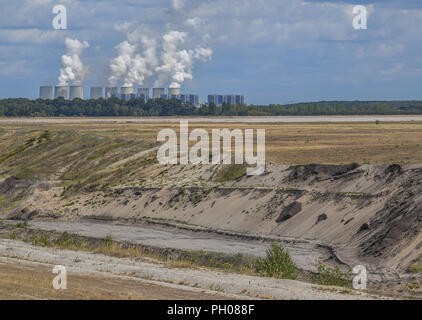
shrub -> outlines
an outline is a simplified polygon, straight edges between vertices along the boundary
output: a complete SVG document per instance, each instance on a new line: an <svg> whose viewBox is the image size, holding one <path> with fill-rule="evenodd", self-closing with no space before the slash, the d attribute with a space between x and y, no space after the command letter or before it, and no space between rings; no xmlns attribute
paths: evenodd
<svg viewBox="0 0 422 320"><path fill-rule="evenodd" d="M415 263L411 265L408 269L409 272L414 273L422 273L422 256L420 256L416 261Z"/></svg>
<svg viewBox="0 0 422 320"><path fill-rule="evenodd" d="M44 247L49 247L51 244L49 236L45 234L41 234L38 238L36 235L33 236L32 241L32 245Z"/></svg>
<svg viewBox="0 0 422 320"><path fill-rule="evenodd" d="M110 249L112 247L113 241L112 237L110 234L106 236L104 240L104 245L105 247Z"/></svg>
<svg viewBox="0 0 422 320"><path fill-rule="evenodd" d="M25 221L18 223L13 227L17 228L21 228L23 229L28 227L29 226L27 222L28 221Z"/></svg>
<svg viewBox="0 0 422 320"><path fill-rule="evenodd" d="M349 287L351 286L352 278L351 272L343 273L337 265L334 269L331 269L321 264L320 264L318 268L318 274L314 276L314 282L324 285L334 286Z"/></svg>
<svg viewBox="0 0 422 320"><path fill-rule="evenodd" d="M83 246L83 242L81 238L77 235L72 235L65 231L55 240L55 245L56 245L63 248L80 248Z"/></svg>
<svg viewBox="0 0 422 320"><path fill-rule="evenodd" d="M267 249L265 258L260 258L256 260L255 267L256 271L260 274L269 277L291 279L296 279L297 275L297 266L293 261L288 251L281 246L275 243L273 243L270 248Z"/></svg>

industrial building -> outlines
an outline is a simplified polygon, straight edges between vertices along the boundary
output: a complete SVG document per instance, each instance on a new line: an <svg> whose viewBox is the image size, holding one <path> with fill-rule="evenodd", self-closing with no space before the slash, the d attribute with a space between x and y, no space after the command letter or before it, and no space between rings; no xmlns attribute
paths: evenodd
<svg viewBox="0 0 422 320"><path fill-rule="evenodd" d="M60 97L65 98L63 99L68 99L68 86L55 86L54 91L54 98L56 99Z"/></svg>
<svg viewBox="0 0 422 320"><path fill-rule="evenodd" d="M90 90L90 99L98 99L103 98L103 87L91 87Z"/></svg>
<svg viewBox="0 0 422 320"><path fill-rule="evenodd" d="M120 93L122 94L126 94L128 95L133 94L133 87L121 87L120 89Z"/></svg>
<svg viewBox="0 0 422 320"><path fill-rule="evenodd" d="M81 86L70 86L70 92L69 99L72 100L76 98L82 99L84 98L83 93L83 87Z"/></svg>
<svg viewBox="0 0 422 320"><path fill-rule="evenodd" d="M42 86L40 87L40 91L39 98L42 99L53 99L53 87L51 86Z"/></svg>
<svg viewBox="0 0 422 320"><path fill-rule="evenodd" d="M144 100L146 103L147 101L150 97L150 89L148 88L138 88L137 97L138 98Z"/></svg>
<svg viewBox="0 0 422 320"><path fill-rule="evenodd" d="M243 95L208 95L208 102L209 104L213 103L220 106L224 104L224 103L231 104L243 104L245 103L245 99Z"/></svg>
<svg viewBox="0 0 422 320"><path fill-rule="evenodd" d="M153 88L153 98L161 98L162 95L165 95L165 89L163 88Z"/></svg>
<svg viewBox="0 0 422 320"><path fill-rule="evenodd" d="M136 98L136 94L134 94L134 92L133 87L121 87L120 90L120 99L127 100L134 99Z"/></svg>
<svg viewBox="0 0 422 320"><path fill-rule="evenodd" d="M179 88L169 88L168 90L168 94L169 98L173 98L177 99L176 97L181 95L181 89Z"/></svg>
<svg viewBox="0 0 422 320"><path fill-rule="evenodd" d="M160 98L163 99L174 99L181 100L181 102L186 103L190 103L197 107L199 106L199 96L194 94L180 94L180 89L172 91L169 88L169 94L161 94Z"/></svg>
<svg viewBox="0 0 422 320"><path fill-rule="evenodd" d="M106 87L105 94L105 98L110 98L118 95L118 88L116 87Z"/></svg>
<svg viewBox="0 0 422 320"><path fill-rule="evenodd" d="M104 87L90 87L90 99L110 98L113 97L125 100L137 99L143 99L146 103L150 98L150 88L138 88L136 95L133 87L125 86L120 88L116 87L106 87L104 96ZM53 91L53 86L40 86L40 99L51 99L61 97L72 100L76 98L82 99L84 98L82 86L55 86ZM169 88L167 93L165 92L165 88L152 88L152 98L155 99L159 98L164 99L176 99L180 100L184 103L190 103L196 106L200 105L199 100L199 96L194 94L181 94L181 88ZM229 103L243 103L244 99L243 96L216 96L217 101L221 97L221 104L224 102L229 101ZM209 98L214 96L209 96Z"/></svg>
<svg viewBox="0 0 422 320"><path fill-rule="evenodd" d="M195 106L199 106L199 96L194 94L181 94L180 96L180 100L184 103L188 103L188 102L194 105Z"/></svg>

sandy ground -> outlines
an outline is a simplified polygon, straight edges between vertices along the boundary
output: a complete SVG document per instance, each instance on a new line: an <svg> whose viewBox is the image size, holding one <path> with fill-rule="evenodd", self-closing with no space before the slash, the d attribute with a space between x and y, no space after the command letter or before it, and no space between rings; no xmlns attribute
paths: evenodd
<svg viewBox="0 0 422 320"><path fill-rule="evenodd" d="M52 280L57 275L52 273L52 266L48 264L22 260L0 257L0 300L11 299L15 300L26 299L78 299L99 300L103 299L114 300L126 299L147 300L165 299L178 300L203 299L211 300L218 299L233 299L230 295L191 288L184 289L179 286L168 284L158 284L152 281L141 279L131 278L106 274L89 274L74 272L68 274L68 283L67 290L55 290L52 286Z"/></svg>
<svg viewBox="0 0 422 320"><path fill-rule="evenodd" d="M114 279L125 279L129 281L135 281L141 279L148 280L150 284L169 287L173 289L190 290L193 295L198 294L195 298L202 298L204 293L214 292L221 296L223 293L228 298L305 299L381 299L381 297L341 288L322 286L290 280L282 280L212 271L203 269L169 268L160 263L118 258L85 252L36 247L23 242L3 239L0 242L0 268L4 265L11 270L30 264L33 268L37 268L37 263L42 265L39 272L50 266L51 270L54 265L63 265L67 267L68 275L89 276L89 283L93 286L95 282L104 283L103 279L96 280L96 277L108 276ZM11 294L15 297L21 295L25 296L25 285L15 284L16 288ZM3 283L5 282L10 286L10 279L4 279L0 271L0 279L3 279L0 288L7 288ZM116 281L113 291L117 293L124 291ZM155 290L158 296L161 289L156 288L146 291L151 295L155 295ZM69 277L68 286L77 285L76 280L73 284ZM88 290L90 285L84 286L80 290ZM1 289L0 296L8 294ZM37 278L31 277L32 281L38 282ZM173 292L173 294L180 294L180 292ZM41 287L38 293L42 293ZM166 293L171 296L171 292Z"/></svg>
<svg viewBox="0 0 422 320"><path fill-rule="evenodd" d="M60 232L67 232L83 236L104 239L107 235L111 235L113 240L121 242L125 241L134 244L139 244L157 247L178 249L190 251L202 250L212 252L216 252L234 255L240 253L246 255L257 257L261 257L265 256L269 243L257 241L238 239L221 236L214 233L184 232L179 229L165 229L148 225L149 226L135 225L123 225L107 223L65 222L31 221L30 226L36 229L45 230L54 230ZM309 246L304 243L301 245L285 246L292 256L295 262L300 268L305 270L316 271L318 266L319 261L326 257L323 250L319 251L312 246Z"/></svg>
<svg viewBox="0 0 422 320"><path fill-rule="evenodd" d="M176 123L183 119L193 123L301 123L324 122L373 122L377 121L394 122L417 121L422 121L422 115L380 115L378 116L287 116L255 117L251 116L247 117L169 117L121 118L117 117L79 118L0 118L0 123L61 123L148 123Z"/></svg>

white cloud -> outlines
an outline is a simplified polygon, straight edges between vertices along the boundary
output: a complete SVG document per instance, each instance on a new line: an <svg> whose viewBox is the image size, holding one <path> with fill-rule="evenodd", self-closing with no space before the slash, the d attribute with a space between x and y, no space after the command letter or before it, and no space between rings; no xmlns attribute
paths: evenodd
<svg viewBox="0 0 422 320"><path fill-rule="evenodd" d="M184 0L172 0L172 5L175 10L181 10L183 8L184 4Z"/></svg>
<svg viewBox="0 0 422 320"><path fill-rule="evenodd" d="M6 48L0 58L4 58L6 51L17 72L25 60L28 67L32 64L46 77L48 72L55 73L60 61L64 38L69 37L88 41L93 47L85 52L87 60L92 64L111 60L114 54L113 48L125 40L139 45L141 35L159 40L163 35L173 30L189 33L185 50L200 47L213 49L214 61L211 65L220 72L222 77L228 74L232 78L240 77L233 68L240 72L249 68L257 70L256 76L265 76L273 72L279 75L289 68L290 73L300 72L300 77L306 78L310 74L325 74L334 79L341 73L348 73L342 77L344 83L351 81L357 70L368 70L367 77L374 81L388 77L388 73L405 74L422 68L420 32L422 21L422 5L407 5L405 10L397 4L393 6L382 1L375 1L367 6L369 14L368 31L355 31L352 26L352 1L341 1L265 0L142 0L102 1L2 0L0 15L0 45ZM64 3L68 9L69 31L52 31L51 23L53 16L51 12L53 5ZM50 61L42 62L47 52L50 57L56 53L57 57L50 70L38 66L43 62L46 66ZM265 59L280 61L279 67L265 70L260 68ZM398 65L406 60L406 67ZM98 70L109 66L97 66Z"/></svg>
<svg viewBox="0 0 422 320"><path fill-rule="evenodd" d="M0 59L0 75L3 76L30 75L33 71L29 66L28 68L28 61L24 60L19 60L11 62L9 61L1 61Z"/></svg>
<svg viewBox="0 0 422 320"><path fill-rule="evenodd" d="M38 29L0 29L0 42L10 43L15 44L43 44L50 43L62 38L63 34L61 34L56 31L45 31Z"/></svg>

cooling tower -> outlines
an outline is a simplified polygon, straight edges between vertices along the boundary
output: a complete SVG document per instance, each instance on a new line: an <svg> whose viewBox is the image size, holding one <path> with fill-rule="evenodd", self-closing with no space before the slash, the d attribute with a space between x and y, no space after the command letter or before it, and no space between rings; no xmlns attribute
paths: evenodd
<svg viewBox="0 0 422 320"><path fill-rule="evenodd" d="M180 95L181 91L181 89L179 88L169 88L168 91L168 95L171 96L176 96Z"/></svg>
<svg viewBox="0 0 422 320"><path fill-rule="evenodd" d="M55 99L61 97L65 98L63 99L68 99L68 87L66 86L55 86L55 92L54 97Z"/></svg>
<svg viewBox="0 0 422 320"><path fill-rule="evenodd" d="M108 98L115 96L117 96L118 92L118 88L116 87L106 87L106 92L105 97Z"/></svg>
<svg viewBox="0 0 422 320"><path fill-rule="evenodd" d="M69 97L71 101L72 100L76 98L83 99L83 87L81 86L70 86L70 93Z"/></svg>
<svg viewBox="0 0 422 320"><path fill-rule="evenodd" d="M41 86L40 89L40 93L39 98L42 99L53 99L53 87L51 86Z"/></svg>
<svg viewBox="0 0 422 320"><path fill-rule="evenodd" d="M120 92L120 94L128 95L133 94L133 87L121 87Z"/></svg>
<svg viewBox="0 0 422 320"><path fill-rule="evenodd" d="M90 99L98 99L103 98L103 88L101 87L91 87L90 92Z"/></svg>
<svg viewBox="0 0 422 320"><path fill-rule="evenodd" d="M149 88L138 88L138 96L145 95L146 98L149 98L149 90L150 92Z"/></svg>
<svg viewBox="0 0 422 320"><path fill-rule="evenodd" d="M153 88L153 98L159 98L163 95L165 94L165 89L163 88Z"/></svg>

